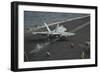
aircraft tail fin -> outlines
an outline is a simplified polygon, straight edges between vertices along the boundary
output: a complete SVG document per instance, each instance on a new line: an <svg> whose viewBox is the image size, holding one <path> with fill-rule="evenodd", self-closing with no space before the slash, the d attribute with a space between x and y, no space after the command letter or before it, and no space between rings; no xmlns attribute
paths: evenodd
<svg viewBox="0 0 100 73"><path fill-rule="evenodd" d="M59 28L59 24L57 24L57 28Z"/></svg>
<svg viewBox="0 0 100 73"><path fill-rule="evenodd" d="M46 27L48 31L48 32L52 32L51 31L47 24L45 22L44 24Z"/></svg>

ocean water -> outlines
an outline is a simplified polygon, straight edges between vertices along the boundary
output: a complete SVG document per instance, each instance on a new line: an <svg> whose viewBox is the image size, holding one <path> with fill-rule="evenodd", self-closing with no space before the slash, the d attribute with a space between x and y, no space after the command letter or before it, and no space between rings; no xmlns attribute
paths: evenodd
<svg viewBox="0 0 100 73"><path fill-rule="evenodd" d="M36 26L43 25L44 22L48 24L51 23L57 22L65 20L72 18L80 17L85 16L90 14L75 13L65 13L51 12L44 12L30 11L24 11L24 27L32 27Z"/></svg>

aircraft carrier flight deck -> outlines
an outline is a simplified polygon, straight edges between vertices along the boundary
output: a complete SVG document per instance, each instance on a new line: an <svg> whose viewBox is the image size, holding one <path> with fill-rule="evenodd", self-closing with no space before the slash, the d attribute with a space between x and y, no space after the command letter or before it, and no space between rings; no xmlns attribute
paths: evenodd
<svg viewBox="0 0 100 73"><path fill-rule="evenodd" d="M61 23L58 22L60 27L62 24L67 30L67 32L71 32L76 34L73 36L67 37L67 39L65 40L60 38L54 37L50 38L50 40L47 36L37 35L33 35L32 32L36 32L47 31L45 27L38 27L37 29L33 28L35 29L27 29L30 31L24 31L24 60L25 62L34 61L40 61L57 60L69 60L74 59L72 60L77 59L89 59L90 57L90 16L88 15L89 16L84 16L81 18L79 18L71 20L62 21ZM52 31L56 26L56 24L53 24L49 25L48 23L48 25Z"/></svg>

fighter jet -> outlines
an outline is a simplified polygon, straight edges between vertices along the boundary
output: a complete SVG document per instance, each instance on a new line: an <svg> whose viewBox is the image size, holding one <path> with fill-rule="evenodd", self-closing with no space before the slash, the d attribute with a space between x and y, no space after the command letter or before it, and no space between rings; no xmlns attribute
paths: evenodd
<svg viewBox="0 0 100 73"><path fill-rule="evenodd" d="M67 38L67 37L75 35L75 33L69 32L67 32L67 28L65 28L62 24L60 27L58 23L56 27L54 30L50 30L49 26L45 23L44 24L47 29L47 31L43 32L32 32L33 35L45 35L51 37L55 36L59 38Z"/></svg>

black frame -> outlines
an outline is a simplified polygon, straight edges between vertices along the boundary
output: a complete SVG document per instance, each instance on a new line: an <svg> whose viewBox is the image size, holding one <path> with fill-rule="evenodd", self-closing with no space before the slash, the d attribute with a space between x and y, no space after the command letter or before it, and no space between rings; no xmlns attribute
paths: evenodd
<svg viewBox="0 0 100 73"><path fill-rule="evenodd" d="M95 6L88 6L76 5L72 5L58 4L53 4L43 3L39 3L25 2L15 2L17 1L11 3L11 70L14 71L26 71L37 70L41 70L56 69L60 69L69 68L73 68L88 67L92 67L97 66L97 7ZM52 67L48 67L34 68L27 68L19 69L18 66L18 5L31 5L46 6L59 7L63 7L76 8L80 8L91 9L95 9L95 27L96 25L95 29L96 33L95 31L95 45L96 43L95 48L95 64L84 65L80 65L68 66L56 66L58 67L54 66Z"/></svg>

